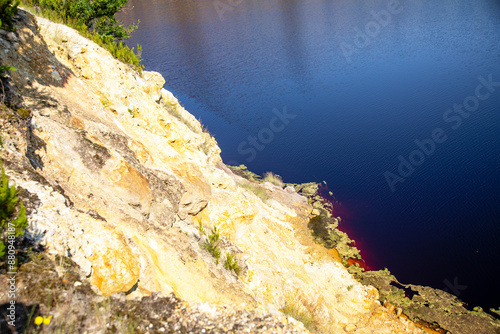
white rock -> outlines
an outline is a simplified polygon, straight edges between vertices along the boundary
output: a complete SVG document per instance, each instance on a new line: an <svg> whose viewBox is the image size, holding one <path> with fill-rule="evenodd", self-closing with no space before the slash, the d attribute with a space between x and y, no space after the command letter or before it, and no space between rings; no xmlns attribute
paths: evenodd
<svg viewBox="0 0 500 334"><path fill-rule="evenodd" d="M54 80L59 83L60 81L61 83L62 79L58 71L57 70L53 70L51 75Z"/></svg>
<svg viewBox="0 0 500 334"><path fill-rule="evenodd" d="M13 42L17 42L18 40L18 38L15 33L11 32L8 32L6 36L9 41Z"/></svg>

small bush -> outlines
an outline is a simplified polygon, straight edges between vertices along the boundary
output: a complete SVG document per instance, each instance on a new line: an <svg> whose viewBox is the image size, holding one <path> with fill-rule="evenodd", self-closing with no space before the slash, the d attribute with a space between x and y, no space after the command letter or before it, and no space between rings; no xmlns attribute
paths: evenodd
<svg viewBox="0 0 500 334"><path fill-rule="evenodd" d="M264 178L263 181L266 182L270 182L270 183L279 187L283 188L284 184L282 179L281 176L278 175L271 172L267 172L264 174Z"/></svg>
<svg viewBox="0 0 500 334"><path fill-rule="evenodd" d="M221 255L220 242L220 235L218 230L215 226L210 235L208 235L208 241L203 244L203 248L209 252L216 260L217 265L219 263L219 259Z"/></svg>
<svg viewBox="0 0 500 334"><path fill-rule="evenodd" d="M16 14L18 10L18 6L20 2L21 1L17 0L13 2L13 0L0 0L0 28L9 31L13 31L16 29L15 28L12 21L12 17Z"/></svg>
<svg viewBox="0 0 500 334"><path fill-rule="evenodd" d="M1 167L0 190L0 256L4 256L7 240L12 240L17 237L24 234L25 230L28 225L25 208L22 203L18 203L17 190L15 186L9 186L9 180L2 167Z"/></svg>
<svg viewBox="0 0 500 334"><path fill-rule="evenodd" d="M241 271L241 269L236 259L235 254L231 253L228 253L226 256L226 260L224 264L225 268L229 270L234 271L238 276Z"/></svg>

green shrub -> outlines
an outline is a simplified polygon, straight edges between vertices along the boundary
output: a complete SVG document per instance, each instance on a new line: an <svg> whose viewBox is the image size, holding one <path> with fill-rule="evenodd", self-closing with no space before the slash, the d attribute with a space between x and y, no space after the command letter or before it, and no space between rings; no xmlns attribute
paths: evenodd
<svg viewBox="0 0 500 334"><path fill-rule="evenodd" d="M238 276L241 270L241 269L236 259L235 254L231 253L228 253L226 256L226 260L224 264L224 265L226 269L234 271Z"/></svg>
<svg viewBox="0 0 500 334"><path fill-rule="evenodd" d="M17 12L18 10L19 0L15 0L13 3L13 0L0 0L0 28L9 31L14 31L15 29L13 25L12 18Z"/></svg>
<svg viewBox="0 0 500 334"><path fill-rule="evenodd" d="M25 229L28 225L25 208L22 203L18 203L19 201L17 197L17 190L15 186L9 186L9 180L2 167L1 167L0 190L0 256L4 256L5 254L6 243L9 236L13 234L14 238L24 234Z"/></svg>
<svg viewBox="0 0 500 334"><path fill-rule="evenodd" d="M122 41L130 37L130 35L137 27L136 25L128 26L123 26L115 19L114 15L121 10L128 0L66 0L62 1L58 0L24 0L28 5L40 8L42 12L47 11L55 13L65 22L70 21L74 23L77 22L79 26L84 26L104 37L111 37L118 41Z"/></svg>
<svg viewBox="0 0 500 334"><path fill-rule="evenodd" d="M219 259L221 255L220 242L220 235L218 230L215 226L210 235L208 235L208 241L203 244L203 248L209 252L216 260L217 265L219 263Z"/></svg>
<svg viewBox="0 0 500 334"><path fill-rule="evenodd" d="M140 46L138 46L136 55L135 48L131 49L122 42L128 39L133 31L137 29L138 25L124 26L117 21L114 16L127 2L127 0L66 0L62 1L58 0L21 0L21 3L25 6L36 8L38 14L51 20L61 22L77 30L85 37L89 38L97 44L106 49L116 58L131 66L141 73L143 68L140 55L142 50Z"/></svg>

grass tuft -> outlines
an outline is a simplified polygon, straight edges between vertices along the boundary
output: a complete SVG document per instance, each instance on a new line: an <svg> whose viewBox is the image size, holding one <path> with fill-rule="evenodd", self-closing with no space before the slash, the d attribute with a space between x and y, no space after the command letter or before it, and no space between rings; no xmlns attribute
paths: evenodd
<svg viewBox="0 0 500 334"><path fill-rule="evenodd" d="M310 312L308 312L300 302L295 300L289 301L287 300L281 310L283 313L294 318L294 319L303 323L304 327L313 332L316 328L315 321Z"/></svg>
<svg viewBox="0 0 500 334"><path fill-rule="evenodd" d="M200 234L200 236L204 235L205 234L205 230L201 221L201 219L198 223L199 226L198 226Z"/></svg>
<svg viewBox="0 0 500 334"><path fill-rule="evenodd" d="M283 188L284 184L282 179L281 176L278 175L271 172L267 172L264 174L264 178L263 181L266 182L270 182L270 183L279 187Z"/></svg>
<svg viewBox="0 0 500 334"><path fill-rule="evenodd" d="M288 295L284 304L280 310L285 314L303 323L306 329L313 333L323 334L324 333L334 333L333 328L327 323L319 310L321 309L321 298L314 300L308 299L302 292L297 289L294 293Z"/></svg>
<svg viewBox="0 0 500 334"><path fill-rule="evenodd" d="M203 243L202 247L206 250L216 259L216 263L219 264L219 259L221 255L220 242L220 235L218 230L215 226L210 235L208 235L208 239L209 240L204 243Z"/></svg>
<svg viewBox="0 0 500 334"><path fill-rule="evenodd" d="M225 268L227 269L235 272L237 276L238 276L241 271L241 269L236 259L236 257L234 253L228 253L226 256L226 260L224 264Z"/></svg>

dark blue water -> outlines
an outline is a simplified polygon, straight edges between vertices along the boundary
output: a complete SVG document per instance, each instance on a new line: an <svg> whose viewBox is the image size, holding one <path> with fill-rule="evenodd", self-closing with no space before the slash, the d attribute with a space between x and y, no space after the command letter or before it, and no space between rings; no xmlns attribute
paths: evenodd
<svg viewBox="0 0 500 334"><path fill-rule="evenodd" d="M231 164L244 164L257 173L272 170L289 182L326 181L346 214L345 227L357 241L368 264L375 268L388 268L404 283L422 284L449 290L473 306L500 307L498 277L500 229L500 2L493 0L418 1L399 4L393 1L273 0L260 1L248 0L193 1L189 0L131 0L119 18L129 24L141 19L140 27L129 41L129 45L142 44L144 63L147 69L161 72L167 81L165 88L173 92L190 112L201 119L218 141L224 161ZM426 143L421 150L414 140ZM460 110L453 107L466 103Z"/></svg>

